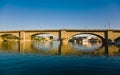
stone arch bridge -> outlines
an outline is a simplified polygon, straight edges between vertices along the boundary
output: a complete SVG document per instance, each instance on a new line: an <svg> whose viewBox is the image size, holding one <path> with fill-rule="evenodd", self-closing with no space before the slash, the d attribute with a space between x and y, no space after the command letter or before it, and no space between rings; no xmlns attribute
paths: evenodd
<svg viewBox="0 0 120 75"><path fill-rule="evenodd" d="M31 37L34 35L39 34L51 34L57 37L61 40L63 41L61 42L68 42L72 36L79 34L90 34L95 35L101 38L103 42L104 41L107 41L108 39L112 40L113 43L115 39L120 38L120 30L79 30L75 29L77 30L73 29L62 29L60 30L23 30L9 31L0 31L0 37L2 35L9 34L11 34L19 38L19 40L24 41L31 41ZM3 41L1 37L0 38L0 41Z"/></svg>

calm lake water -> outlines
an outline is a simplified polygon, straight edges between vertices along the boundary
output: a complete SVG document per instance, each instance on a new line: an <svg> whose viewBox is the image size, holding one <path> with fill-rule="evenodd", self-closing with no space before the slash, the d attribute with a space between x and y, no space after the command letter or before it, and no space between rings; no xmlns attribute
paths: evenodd
<svg viewBox="0 0 120 75"><path fill-rule="evenodd" d="M47 42L31 41L25 42L19 41L21 42L0 42L0 75L120 75L120 46L115 46L113 45L109 46L105 46L100 43L86 43L88 42L82 43L74 43L62 44L59 42Z"/></svg>

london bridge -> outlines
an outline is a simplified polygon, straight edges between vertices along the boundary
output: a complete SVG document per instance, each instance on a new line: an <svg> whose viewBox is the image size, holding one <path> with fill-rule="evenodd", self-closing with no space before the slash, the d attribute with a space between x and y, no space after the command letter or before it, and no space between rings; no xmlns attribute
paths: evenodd
<svg viewBox="0 0 120 75"><path fill-rule="evenodd" d="M10 34L19 38L19 40L24 41L30 41L33 35L44 34L50 34L56 36L59 40L63 40L61 41L65 43L67 42L72 38L70 37L76 36L74 35L87 34L91 34L96 36L100 38L104 43L104 41L108 42L106 41L111 40L113 43L116 39L120 38L120 30L95 30L89 29L85 30L75 29L64 29L54 30L50 29L52 30L18 30L4 31L0 31L0 36L8 34ZM3 37L0 37L0 41L5 41L1 38Z"/></svg>

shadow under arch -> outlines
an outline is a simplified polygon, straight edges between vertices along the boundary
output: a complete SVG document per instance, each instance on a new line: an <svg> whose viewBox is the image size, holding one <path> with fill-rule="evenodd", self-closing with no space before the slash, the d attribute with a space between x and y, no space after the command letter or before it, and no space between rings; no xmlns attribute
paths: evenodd
<svg viewBox="0 0 120 75"><path fill-rule="evenodd" d="M116 41L120 40L120 36L118 37L113 41L118 42Z"/></svg>
<svg viewBox="0 0 120 75"><path fill-rule="evenodd" d="M120 36L118 37L114 40L116 46L120 48ZM119 51L120 51L120 50L119 49Z"/></svg>
<svg viewBox="0 0 120 75"><path fill-rule="evenodd" d="M12 34L4 34L0 35L0 36L2 39L2 41L18 41L19 39L20 38Z"/></svg>

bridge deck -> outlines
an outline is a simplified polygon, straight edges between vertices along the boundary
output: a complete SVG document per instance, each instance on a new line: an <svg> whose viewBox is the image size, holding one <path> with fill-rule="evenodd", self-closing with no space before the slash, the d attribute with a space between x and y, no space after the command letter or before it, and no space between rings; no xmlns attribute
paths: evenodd
<svg viewBox="0 0 120 75"><path fill-rule="evenodd" d="M82 31L86 32L90 31L93 31L98 32L96 31L100 32L103 31L101 32L107 31L120 32L120 29L48 29L44 30L6 30L0 31L1 33L12 32L22 32L20 31L29 32L40 32L38 31L42 32L46 31L44 32L50 32L50 31L54 32L59 31L63 31L66 30L64 31L74 32L72 31L77 32L81 31L80 32Z"/></svg>

